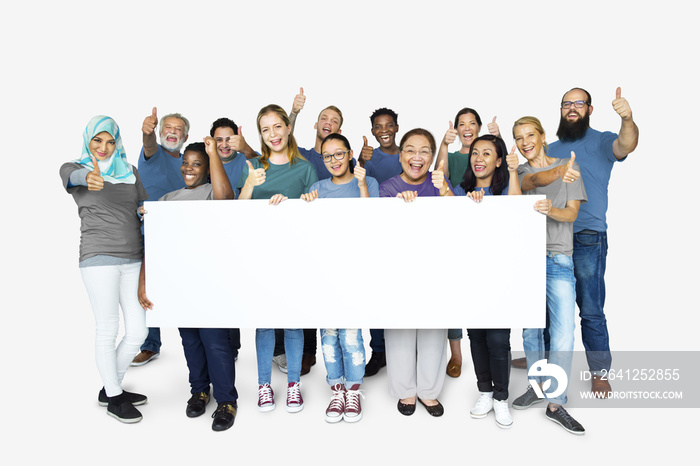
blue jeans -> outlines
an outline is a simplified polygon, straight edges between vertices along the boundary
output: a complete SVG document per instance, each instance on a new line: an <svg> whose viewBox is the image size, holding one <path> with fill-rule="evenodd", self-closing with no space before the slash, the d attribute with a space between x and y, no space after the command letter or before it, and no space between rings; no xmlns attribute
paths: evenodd
<svg viewBox="0 0 700 466"><path fill-rule="evenodd" d="M140 348L140 351L144 351L146 350L151 351L155 353L159 353L162 344L160 334L160 328L152 328L148 327L148 334L146 339Z"/></svg>
<svg viewBox="0 0 700 466"><path fill-rule="evenodd" d="M510 348L510 329L466 329L470 342L470 347L477 383L477 387L480 392L493 392L493 399L501 401L507 400L509 395L508 389L510 376L511 359Z"/></svg>
<svg viewBox="0 0 700 466"><path fill-rule="evenodd" d="M612 359L609 346L609 338L606 318L604 313L605 291L605 285L604 278L608 245L606 232L597 232L590 230L584 230L574 234L574 249L573 258L575 266L577 304L580 312L582 340L586 353L589 370L597 375L602 375L603 371L610 371Z"/></svg>
<svg viewBox="0 0 700 466"><path fill-rule="evenodd" d="M373 353L384 353L385 351L384 329L370 329L370 341L369 345Z"/></svg>
<svg viewBox="0 0 700 466"><path fill-rule="evenodd" d="M357 384L362 384L365 370L365 351L361 329L320 329L323 358L327 372L326 379L329 385L333 386L339 383L344 385L348 389Z"/></svg>
<svg viewBox="0 0 700 466"><path fill-rule="evenodd" d="M462 339L463 337L463 331L460 327L459 329L448 329L448 340L453 341L458 341Z"/></svg>
<svg viewBox="0 0 700 466"><path fill-rule="evenodd" d="M238 396L235 386L235 365L234 361L235 355L231 343L229 329L213 328L179 328L183 347L189 371L189 380L192 394L199 392L210 393L210 384L213 385L213 395L218 403L236 401Z"/></svg>
<svg viewBox="0 0 700 466"><path fill-rule="evenodd" d="M271 383L271 377L272 361L275 344L275 329L256 329L256 349L258 369L258 384L261 385ZM303 329L284 329L284 345L287 361L287 377L288 383L295 383L300 381L301 365L304 342Z"/></svg>
<svg viewBox="0 0 700 466"><path fill-rule="evenodd" d="M575 322L575 306L576 294L573 258L562 254L553 255L548 252L546 268L546 305L549 322L550 349L548 357L548 363L557 365L563 369L570 380L571 368L574 344ZM545 358L544 329L523 329L523 345L527 360L528 374L532 365L539 360ZM553 398L547 398L549 402L562 405L567 401L566 390L560 396ZM552 386L547 392L553 392L556 387ZM535 377L539 382L543 382L542 378Z"/></svg>

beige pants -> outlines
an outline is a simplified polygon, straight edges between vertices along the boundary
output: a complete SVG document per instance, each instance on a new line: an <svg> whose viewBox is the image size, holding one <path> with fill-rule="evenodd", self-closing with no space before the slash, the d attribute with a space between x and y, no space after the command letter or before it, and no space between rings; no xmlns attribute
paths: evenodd
<svg viewBox="0 0 700 466"><path fill-rule="evenodd" d="M387 368L387 372L389 380L389 391L392 396L401 399L417 396L421 399L437 399L442 389L446 373L447 357L447 329L385 329L385 337Z"/></svg>

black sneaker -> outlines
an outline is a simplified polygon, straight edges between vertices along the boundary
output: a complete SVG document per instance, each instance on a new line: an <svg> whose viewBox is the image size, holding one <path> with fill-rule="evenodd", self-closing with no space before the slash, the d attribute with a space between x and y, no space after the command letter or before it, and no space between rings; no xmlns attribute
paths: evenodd
<svg viewBox="0 0 700 466"><path fill-rule="evenodd" d="M123 390L123 394L125 394L128 400L135 406L142 405L146 403L148 399L145 395L134 393ZM106 394L104 387L100 391L98 395L98 405L104 407L108 406L109 398Z"/></svg>
<svg viewBox="0 0 700 466"><path fill-rule="evenodd" d="M577 435L582 435L586 432L582 425L571 416L562 406L559 406L555 411L551 411L548 406L546 409L546 417L562 426L566 430L571 433Z"/></svg>
<svg viewBox="0 0 700 466"><path fill-rule="evenodd" d="M207 404L209 403L210 397L208 393L200 392L192 394L191 398L187 401L186 413L187 417L192 418L198 417L205 413Z"/></svg>
<svg viewBox="0 0 700 466"><path fill-rule="evenodd" d="M376 375L381 368L386 366L386 357L385 352L372 352L371 357L365 368L365 372L364 376L368 377Z"/></svg>
<svg viewBox="0 0 700 466"><path fill-rule="evenodd" d="M237 410L237 402L224 402L219 404L212 416L213 419L212 426L213 431L223 431L229 429L234 423Z"/></svg>
<svg viewBox="0 0 700 466"><path fill-rule="evenodd" d="M122 394L115 397L110 397L107 407L107 414L124 423L135 423L142 420L142 415L127 398L124 394Z"/></svg>
<svg viewBox="0 0 700 466"><path fill-rule="evenodd" d="M515 409L523 410L528 408L532 405L544 401L543 398L538 397L531 385L528 384L528 387L525 393L513 401L512 406Z"/></svg>

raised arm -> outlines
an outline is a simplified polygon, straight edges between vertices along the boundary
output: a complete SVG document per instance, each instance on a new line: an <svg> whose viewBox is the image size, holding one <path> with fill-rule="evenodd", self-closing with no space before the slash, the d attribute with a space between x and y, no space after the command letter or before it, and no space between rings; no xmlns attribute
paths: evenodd
<svg viewBox="0 0 700 466"><path fill-rule="evenodd" d="M458 133L454 128L452 121L449 121L449 127L444 136L441 142L436 159L434 167L435 171L442 161L443 165L443 172L445 176L449 178L449 172L448 153L449 145L453 143L456 140Z"/></svg>
<svg viewBox="0 0 700 466"><path fill-rule="evenodd" d="M143 141L144 155L146 159L148 159L155 154L158 148L156 133L156 129L158 125L157 108L153 106L152 114L146 117L142 125Z"/></svg>
<svg viewBox="0 0 700 466"><path fill-rule="evenodd" d="M266 177L266 173L264 168L255 169L252 164L249 160L246 160L248 173L245 183L240 192L239 199L252 199L254 187L259 185L265 182Z"/></svg>
<svg viewBox="0 0 700 466"><path fill-rule="evenodd" d="M511 152L506 156L506 159L509 175L508 195L521 195L522 193L517 169L519 164L519 160L518 156L516 152L516 145L513 145Z"/></svg>
<svg viewBox="0 0 700 466"><path fill-rule="evenodd" d="M234 199L235 195L230 183L222 162L219 156L215 139L210 136L204 137L205 149L209 158L209 166L211 182L213 189L213 195L215 200L228 199Z"/></svg>
<svg viewBox="0 0 700 466"><path fill-rule="evenodd" d="M618 135L618 139L613 142L613 153L618 160L625 158L630 153L638 146L639 130L636 124L633 120L632 112L628 102L621 95L621 89L619 86L616 91L616 97L611 104L621 118L621 127Z"/></svg>
<svg viewBox="0 0 700 466"><path fill-rule="evenodd" d="M528 174L524 176L521 182L521 189L523 193L539 187L546 186L559 179L566 183L571 183L577 180L580 176L580 172L572 167L574 166L575 155L574 151L571 151L571 158L567 164L559 166L533 174Z"/></svg>
<svg viewBox="0 0 700 466"><path fill-rule="evenodd" d="M294 130L295 124L298 113L302 110L305 104L306 96L304 95L304 91L302 87L300 87L300 92L294 97L292 108L289 115L289 118L292 129L292 133Z"/></svg>

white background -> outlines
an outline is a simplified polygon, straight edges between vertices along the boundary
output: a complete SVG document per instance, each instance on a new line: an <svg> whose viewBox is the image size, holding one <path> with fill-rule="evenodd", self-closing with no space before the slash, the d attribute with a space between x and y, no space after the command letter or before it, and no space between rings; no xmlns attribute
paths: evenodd
<svg viewBox="0 0 700 466"><path fill-rule="evenodd" d="M412 419L400 416L387 392L385 371L366 382L365 418L357 425L328 425L321 419L328 399L321 360L303 380L306 409L295 416L283 411L283 379L276 372L273 382L280 408L268 415L255 410L255 355L252 329L245 329L238 367L240 410L235 426L224 434L211 433L208 415L193 421L183 415L188 392L187 373L177 331L165 330L161 360L127 373L126 386L149 394L142 423L127 427L107 417L94 399L101 385L94 364L92 315L77 266L79 223L73 200L61 189L57 168L80 155L82 129L93 114L109 114L120 124L129 161L136 162L141 143L140 124L156 105L160 115L178 110L192 120L190 142L207 134L211 122L222 115L233 118L256 149L255 117L261 106L276 102L288 108L301 85L309 98L295 130L301 147L312 147L316 114L331 103L344 111L343 131L358 151L364 134L371 139L368 116L383 105L399 112L400 135L419 125L441 138L454 115L463 105L478 109L485 123L496 116L508 144L511 122L527 113L541 118L551 142L555 139L560 96L571 87L582 86L593 95L593 128L618 131L620 123L610 104L619 85L631 105L641 133L639 148L613 171L610 193L607 315L614 350L697 351L697 212L694 178L696 151L697 25L693 9L685 1L662 2L587 2L584 7L562 2L245 2L118 2L35 2L6 8L0 29L2 132L6 178L3 262L3 421L10 432L3 453L21 463L58 458L93 458L107 464L184 463L200 459L219 461L369 462L378 457L418 464L421 460L464 461L465 456L530 463L556 460L586 465L595 459L674 459L692 451L698 409L578 409L571 412L588 430L582 439L568 434L545 419L541 408L515 412L511 431L498 430L492 419L474 420L467 415L477 396L471 364L466 363L461 378L447 380L441 399L447 410L443 419L431 419L420 407ZM524 373L512 371L511 400L525 388ZM255 242L254 230L230 232L232 241ZM196 248L182 241L183 264L196 258ZM513 329L513 350L523 348L518 329ZM462 352L469 361L467 339ZM436 231L435 248L443 247Z"/></svg>

